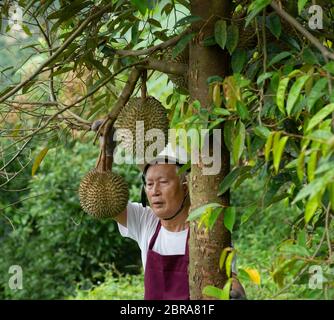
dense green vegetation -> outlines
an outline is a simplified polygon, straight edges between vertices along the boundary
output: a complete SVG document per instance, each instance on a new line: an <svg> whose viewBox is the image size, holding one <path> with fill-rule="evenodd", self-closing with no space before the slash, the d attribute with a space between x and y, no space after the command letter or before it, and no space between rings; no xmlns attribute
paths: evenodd
<svg viewBox="0 0 334 320"><path fill-rule="evenodd" d="M85 288L104 279L104 273L113 265L118 271L134 273L140 272L141 264L137 245L128 239L124 239L119 235L116 223L111 220L103 221L98 221L86 215L80 207L77 190L80 181L77 177L82 177L88 170L94 166L97 147L93 153L90 145L75 143L69 148L50 150L38 172L33 178L25 180L29 189L20 197L16 191L1 192L0 199L0 206L4 207L8 200L8 195L12 200L20 201L17 205L7 207L4 214L10 218L12 225L4 219L0 226L1 241L0 248L1 255L0 264L0 273L5 276L0 278L0 298L51 299L62 298L73 293L79 283ZM139 192L138 187L139 183L138 169L128 166L116 168L118 172L125 176L131 187L130 191L132 200L138 200ZM24 283L23 290L11 290L8 286L9 275L8 270L11 265L21 265L24 275ZM10 184L7 190L15 190Z"/></svg>

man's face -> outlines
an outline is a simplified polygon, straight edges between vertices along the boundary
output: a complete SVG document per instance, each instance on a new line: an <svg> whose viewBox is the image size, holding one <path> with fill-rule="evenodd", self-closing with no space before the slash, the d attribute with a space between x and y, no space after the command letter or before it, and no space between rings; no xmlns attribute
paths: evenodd
<svg viewBox="0 0 334 320"><path fill-rule="evenodd" d="M177 166L174 164L156 164L149 167L146 174L146 193L152 209L159 218L167 218L176 213L180 206L184 198L187 187L186 185L180 183L180 178L177 174Z"/></svg>

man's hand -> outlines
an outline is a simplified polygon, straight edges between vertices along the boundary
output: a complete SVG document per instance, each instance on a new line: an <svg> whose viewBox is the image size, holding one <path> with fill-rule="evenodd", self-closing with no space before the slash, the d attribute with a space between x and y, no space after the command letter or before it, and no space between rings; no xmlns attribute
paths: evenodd
<svg viewBox="0 0 334 320"><path fill-rule="evenodd" d="M245 291L243 287L237 278L235 274L233 274L232 277L232 282L230 292L230 299L233 300L243 300L247 299Z"/></svg>

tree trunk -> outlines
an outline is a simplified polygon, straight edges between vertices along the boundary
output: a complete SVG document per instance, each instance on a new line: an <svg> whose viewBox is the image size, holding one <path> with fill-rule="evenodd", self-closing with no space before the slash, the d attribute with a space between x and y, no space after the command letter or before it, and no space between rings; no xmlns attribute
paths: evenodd
<svg viewBox="0 0 334 320"><path fill-rule="evenodd" d="M219 47L215 46L204 47L200 42L207 37L214 35L214 26L216 21L222 17L230 17L231 0L191 0L191 14L195 16L200 16L204 19L193 24L192 28L196 31L200 30L198 36L194 38L190 45L189 70L189 89L191 101L199 100L203 108L209 108L213 98L209 96L209 88L207 84L207 78L216 75L223 76L228 73L230 63L228 54ZM203 288L207 285L214 285L222 289L227 279L225 270L219 271L219 257L224 247L230 246L231 239L231 235L225 228L223 222L223 215L220 215L211 231L210 230L207 234L202 226L199 230L197 221L190 223L190 241L189 245L190 255L189 273L190 299L204 299L209 298L202 294ZM221 133L222 145L213 147L220 149L222 162L221 165L221 172L217 175L203 175L202 170L202 162L198 165L192 165L190 180L191 210L195 209L207 203L213 202L217 202L227 206L229 203L229 197L226 193L223 198L217 196L218 188L219 184L229 172L230 160L228 151L224 144L222 130Z"/></svg>

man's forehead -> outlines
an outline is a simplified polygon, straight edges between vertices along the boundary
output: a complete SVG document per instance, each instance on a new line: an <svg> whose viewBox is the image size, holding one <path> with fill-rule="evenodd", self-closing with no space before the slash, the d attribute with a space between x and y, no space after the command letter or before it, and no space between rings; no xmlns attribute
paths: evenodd
<svg viewBox="0 0 334 320"><path fill-rule="evenodd" d="M177 165L175 164L152 164L154 165L150 165L147 170L146 175L147 178L159 176L177 176L177 169L176 171Z"/></svg>

